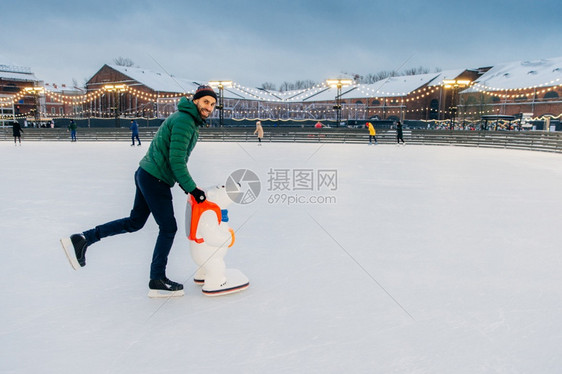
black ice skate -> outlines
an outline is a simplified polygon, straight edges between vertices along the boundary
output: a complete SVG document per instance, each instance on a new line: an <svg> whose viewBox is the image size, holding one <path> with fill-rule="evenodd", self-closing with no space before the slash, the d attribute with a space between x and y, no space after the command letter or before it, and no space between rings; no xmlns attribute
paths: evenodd
<svg viewBox="0 0 562 374"><path fill-rule="evenodd" d="M150 280L149 285L150 290L148 296L153 298L164 297L184 296L183 285L172 281L167 278L157 280Z"/></svg>
<svg viewBox="0 0 562 374"><path fill-rule="evenodd" d="M73 269L77 270L81 267L84 267L86 263L85 256L86 250L88 246L86 238L83 234L74 234L67 238L62 238L60 241L68 259Z"/></svg>

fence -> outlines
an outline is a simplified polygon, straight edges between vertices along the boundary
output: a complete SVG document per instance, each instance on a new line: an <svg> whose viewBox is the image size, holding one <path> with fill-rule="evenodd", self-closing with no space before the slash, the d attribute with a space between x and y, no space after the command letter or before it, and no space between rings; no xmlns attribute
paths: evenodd
<svg viewBox="0 0 562 374"><path fill-rule="evenodd" d="M404 130L404 138L407 144L442 146L459 146L516 149L562 153L562 133L558 132L526 131L465 131L433 130ZM366 144L368 140L368 132L363 129L341 128L298 128L266 127L263 142L315 143L333 143ZM252 128L238 128L224 127L222 128L205 128L200 131L200 141L231 142L253 142L257 141ZM131 131L125 128L78 128L77 133L78 141L131 141ZM23 140L28 141L69 141L70 137L67 129L57 128L24 128ZM377 131L378 144L392 144L396 142L396 132L392 130ZM154 127L139 128L141 141L151 140L158 128ZM11 128L7 127L0 130L0 140L9 141L13 140Z"/></svg>

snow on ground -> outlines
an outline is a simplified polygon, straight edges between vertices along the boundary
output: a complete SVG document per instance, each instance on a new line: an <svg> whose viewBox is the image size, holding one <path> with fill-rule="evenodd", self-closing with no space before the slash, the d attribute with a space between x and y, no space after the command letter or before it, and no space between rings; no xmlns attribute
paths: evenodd
<svg viewBox="0 0 562 374"><path fill-rule="evenodd" d="M170 300L147 298L149 264L158 228L151 218L143 230L102 240L89 249L86 268L72 270L58 242L61 237L128 214L134 197L133 174L147 147L130 147L125 143L24 142L20 148L9 142L0 142L0 224L2 295L0 338L0 373L472 373L557 373L562 365L562 276L561 267L562 155L524 151L451 147L296 144L198 143L188 165L199 186L223 184L231 172L238 169L252 169L261 178L261 195L251 204L231 206L229 224L237 230L237 241L227 257L228 266L241 269L250 279L251 287L242 293L216 298L205 297L191 280L194 270L184 233L185 194L177 187L173 188L179 231L169 260L168 277L186 284L186 296ZM313 192L297 190L307 186L302 179L282 192L284 177L312 171L315 179L322 170L337 175L337 186L327 180ZM324 203L281 203L283 198L312 197Z"/></svg>

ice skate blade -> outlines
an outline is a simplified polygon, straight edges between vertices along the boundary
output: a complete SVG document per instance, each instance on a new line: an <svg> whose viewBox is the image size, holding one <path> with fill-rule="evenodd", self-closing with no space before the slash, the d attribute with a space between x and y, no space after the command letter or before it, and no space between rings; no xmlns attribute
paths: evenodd
<svg viewBox="0 0 562 374"><path fill-rule="evenodd" d="M184 290L171 291L163 290L159 290L151 289L150 291L149 289L148 297L153 298L160 298L179 297L184 296Z"/></svg>
<svg viewBox="0 0 562 374"><path fill-rule="evenodd" d="M70 238L61 238L60 242L69 261L74 270L78 270L81 267L76 257L76 253L74 247Z"/></svg>
<svg viewBox="0 0 562 374"><path fill-rule="evenodd" d="M210 297L221 296L230 294L240 292L248 288L249 286L249 282L247 283L229 288L213 290L202 290L203 294Z"/></svg>

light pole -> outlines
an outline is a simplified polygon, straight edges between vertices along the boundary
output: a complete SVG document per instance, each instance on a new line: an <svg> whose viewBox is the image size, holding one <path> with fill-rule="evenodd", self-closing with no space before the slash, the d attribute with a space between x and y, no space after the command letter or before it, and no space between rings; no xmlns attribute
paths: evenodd
<svg viewBox="0 0 562 374"><path fill-rule="evenodd" d="M455 116L457 111L456 100L456 96L460 88L464 88L471 84L471 80L462 80L452 79L450 80L443 80L443 84L445 89L452 88L452 98L451 105L449 108L451 120L450 130L454 130Z"/></svg>
<svg viewBox="0 0 562 374"><path fill-rule="evenodd" d="M35 122L38 123L40 119L40 110L39 95L44 92L44 88L42 87L25 87L24 89L28 94L33 95L34 101L34 107L35 105L34 112Z"/></svg>
<svg viewBox="0 0 562 374"><path fill-rule="evenodd" d="M326 84L331 87L337 89L335 100L335 104L333 108L336 112L336 126L339 127L341 121L342 101L341 94L342 87L348 86L353 84L355 82L351 79L326 79Z"/></svg>
<svg viewBox="0 0 562 374"><path fill-rule="evenodd" d="M115 85L110 85L110 84L104 86L104 90L109 92L113 92L115 93L114 98L114 106L109 108L110 109L114 109L115 121L115 127L120 127L119 118L119 113L120 95L127 90L125 84Z"/></svg>
<svg viewBox="0 0 562 374"><path fill-rule="evenodd" d="M216 108L219 109L219 126L223 128L224 112L224 88L232 87L233 83L232 81L210 81L209 84L211 87L215 87L218 88L219 92L219 99Z"/></svg>

